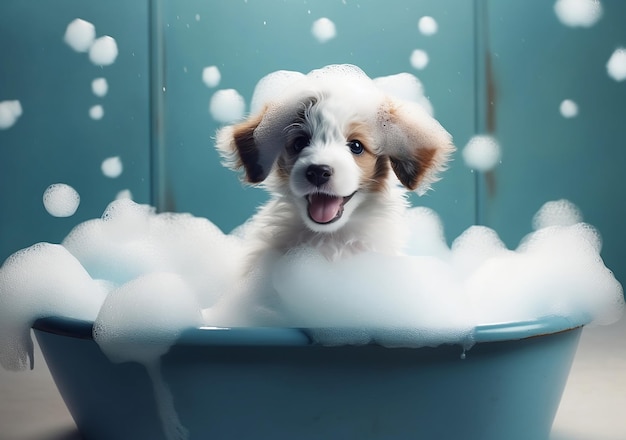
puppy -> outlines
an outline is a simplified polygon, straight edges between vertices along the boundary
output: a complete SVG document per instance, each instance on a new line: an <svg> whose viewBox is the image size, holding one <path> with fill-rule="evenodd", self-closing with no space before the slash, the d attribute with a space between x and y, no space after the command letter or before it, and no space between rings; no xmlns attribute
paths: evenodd
<svg viewBox="0 0 626 440"><path fill-rule="evenodd" d="M245 228L246 238L253 248L252 256L270 250L283 254L296 247L307 246L313 247L330 260L363 251L372 251L394 255L401 254L408 234L403 215L407 207L406 190L424 193L445 167L454 147L446 130L417 103L406 101L387 93L355 66L335 65L311 72L307 75L279 72L278 78L262 81L258 85L272 83L273 90L255 91L255 95L265 95L263 102L247 120L218 130L215 143L227 167L243 172L243 180L249 184L264 186L272 195L271 200L258 211ZM275 87L282 80L288 84L281 87Z"/></svg>

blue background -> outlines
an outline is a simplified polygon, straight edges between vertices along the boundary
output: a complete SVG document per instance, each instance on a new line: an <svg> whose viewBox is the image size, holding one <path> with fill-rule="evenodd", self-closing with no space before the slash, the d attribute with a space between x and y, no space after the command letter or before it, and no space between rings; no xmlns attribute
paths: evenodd
<svg viewBox="0 0 626 440"><path fill-rule="evenodd" d="M419 76L442 124L451 132L460 150L474 134L492 133L503 149L502 163L491 173L474 173L464 165L459 153L434 190L422 197L412 196L413 204L433 207L442 217L449 242L474 222L493 227L511 249L531 230L532 215L547 201L566 197L581 208L585 221L596 226L604 238L602 257L621 282L626 278L626 201L626 82L616 82L607 75L606 63L615 49L626 44L626 3L620 0L603 0L604 17L592 28L571 28L559 23L550 0L406 0L364 1L319 0L308 2L289 0L206 1L124 0L2 0L0 10L0 100L20 99L24 113L13 127L0 131L0 262L15 251L39 241L60 242L75 224L99 216L120 190L130 189L136 202L153 204L161 211L190 212L210 219L227 232L245 220L268 196L260 189L242 187L235 174L222 167L212 139L219 125L208 112L210 98L217 89L236 88L249 102L255 83L266 74L279 69L306 71L332 63L354 63L373 77L408 71ZM65 27L76 17L94 23L97 34L115 37L120 53L113 66L94 66L85 54L76 53L63 42ZM41 198L48 185L61 182L73 186L82 196L77 214L68 218L54 218L45 211ZM312 22L326 16L337 25L337 37L322 45L311 34ZM106 178L99 169L103 159L120 155L125 170L117 179ZM202 83L202 68L216 64L223 78L215 90ZM418 32L417 21L424 15L432 15L440 26L437 34L427 37ZM414 48L427 51L431 60L425 69L417 72L408 61ZM568 120L559 114L559 104L566 98L579 103L580 115ZM110 92L101 99L91 93L91 80L105 76ZM102 104L105 117L95 122L87 115L90 106Z"/></svg>

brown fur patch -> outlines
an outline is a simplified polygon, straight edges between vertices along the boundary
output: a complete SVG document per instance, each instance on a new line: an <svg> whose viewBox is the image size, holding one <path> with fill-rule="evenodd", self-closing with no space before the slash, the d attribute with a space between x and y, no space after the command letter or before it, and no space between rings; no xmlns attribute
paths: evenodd
<svg viewBox="0 0 626 440"><path fill-rule="evenodd" d="M360 141L364 147L364 152L360 155L354 156L356 162L362 170L361 181L361 186L367 190L373 192L378 192L383 191L386 186L387 177L390 171L388 157L377 155L377 150L374 139L368 126L362 123L354 123L349 127L346 138L348 142L355 140Z"/></svg>
<svg viewBox="0 0 626 440"><path fill-rule="evenodd" d="M402 184L407 188L414 191L419 185L426 171L434 165L434 161L437 149L419 148L414 151L412 156L402 158L396 157L391 157L390 159L393 170Z"/></svg>
<svg viewBox="0 0 626 440"><path fill-rule="evenodd" d="M265 112L261 112L259 115L233 127L233 138L234 144L237 150L239 159L238 166L244 168L246 172L247 181L251 183L260 183L263 179L263 171L258 162L259 158L259 152L254 137L254 132L261 121Z"/></svg>

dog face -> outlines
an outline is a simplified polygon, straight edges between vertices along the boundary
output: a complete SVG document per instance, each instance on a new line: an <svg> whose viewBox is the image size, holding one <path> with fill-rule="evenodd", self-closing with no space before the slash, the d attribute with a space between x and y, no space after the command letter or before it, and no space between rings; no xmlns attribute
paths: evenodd
<svg viewBox="0 0 626 440"><path fill-rule="evenodd" d="M383 196L397 179L409 190L425 191L436 178L436 173L444 167L453 148L449 134L417 104L402 101L386 95L376 88L369 79L360 78L357 82L343 83L335 80L329 84L317 81L302 87L293 87L292 91L269 103L256 115L241 123L223 128L217 133L217 146L231 168L245 170L245 180L253 185L262 183L272 192L287 199L296 207L304 224L314 232L331 233L344 227L357 209L373 197Z"/></svg>
<svg viewBox="0 0 626 440"><path fill-rule="evenodd" d="M286 127L284 150L278 156L272 177L268 183L270 189L281 194L287 194L300 213L303 221L309 229L318 232L334 232L346 224L355 210L365 201L369 194L384 190L390 171L388 159L376 153L374 140L368 131L366 125L359 122L355 115L351 114L349 108L341 108L342 104L331 97L317 96L306 98L292 123Z"/></svg>

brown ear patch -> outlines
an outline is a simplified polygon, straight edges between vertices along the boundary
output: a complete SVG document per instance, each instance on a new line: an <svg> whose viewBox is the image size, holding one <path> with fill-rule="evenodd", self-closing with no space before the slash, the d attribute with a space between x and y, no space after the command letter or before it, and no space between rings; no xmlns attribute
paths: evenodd
<svg viewBox="0 0 626 440"><path fill-rule="evenodd" d="M238 167L243 167L245 170L248 183L258 183L265 179L266 174L259 162L259 152L254 137L254 133L262 119L263 112L256 117L237 125L233 127L233 141L238 153Z"/></svg>
<svg viewBox="0 0 626 440"><path fill-rule="evenodd" d="M437 174L445 169L450 154L455 150L449 133L417 103L396 101L392 98L388 98L380 107L376 117L376 121L381 133L380 142L382 152L388 155L394 172L402 184L409 190L416 191L421 194L427 190L432 182L438 180Z"/></svg>
<svg viewBox="0 0 626 440"><path fill-rule="evenodd" d="M403 185L410 190L416 190L419 186L426 172L434 166L435 156L438 150L434 149L421 148L414 150L413 157L402 158L394 157L390 157L391 166L395 174Z"/></svg>

